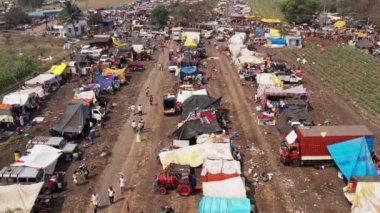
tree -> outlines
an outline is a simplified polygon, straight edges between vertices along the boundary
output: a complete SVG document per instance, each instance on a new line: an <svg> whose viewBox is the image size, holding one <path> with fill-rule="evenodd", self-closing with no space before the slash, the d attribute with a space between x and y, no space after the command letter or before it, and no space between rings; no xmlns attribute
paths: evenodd
<svg viewBox="0 0 380 213"><path fill-rule="evenodd" d="M174 17L175 22L176 22L182 26L190 26L190 27L210 17L212 13L212 9L214 9L206 2L197 2L199 3L192 4L182 3L175 5L173 9L172 14Z"/></svg>
<svg viewBox="0 0 380 213"><path fill-rule="evenodd" d="M168 20L169 13L167 9L164 6L160 5L158 6L156 6L151 12L151 16L150 16L152 24L159 24L161 26L166 25L166 24Z"/></svg>
<svg viewBox="0 0 380 213"><path fill-rule="evenodd" d="M74 31L74 34L76 37L75 22L79 21L81 15L81 11L80 10L76 5L71 3L71 1L67 1L61 4L62 10L59 15L59 19L64 22L67 23L71 23L73 27Z"/></svg>
<svg viewBox="0 0 380 213"><path fill-rule="evenodd" d="M18 8L11 8L8 13L5 14L5 22L8 27L15 26L22 24L29 24L31 23L31 19L22 9Z"/></svg>
<svg viewBox="0 0 380 213"><path fill-rule="evenodd" d="M98 25L103 23L103 18L101 14L100 13L96 13L94 14L89 16L88 20L88 24L91 25Z"/></svg>
<svg viewBox="0 0 380 213"><path fill-rule="evenodd" d="M31 8L41 8L43 4L44 0L17 0L18 5L22 6L20 7Z"/></svg>
<svg viewBox="0 0 380 213"><path fill-rule="evenodd" d="M318 0L285 0L281 5L281 10L284 14L285 18L288 22L293 23L293 22L297 24L303 23L311 20L317 11L319 6L320 5Z"/></svg>

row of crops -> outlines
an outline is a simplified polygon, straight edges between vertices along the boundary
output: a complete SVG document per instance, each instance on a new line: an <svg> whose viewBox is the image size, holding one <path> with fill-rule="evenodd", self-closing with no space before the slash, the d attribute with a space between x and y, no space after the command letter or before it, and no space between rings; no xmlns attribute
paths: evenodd
<svg viewBox="0 0 380 213"><path fill-rule="evenodd" d="M300 50L290 49L284 49L288 56L294 59L301 57L305 57L308 62L303 67L303 69L314 74L316 76L320 78L329 88L333 89L355 105L363 109L369 113L376 116L380 116L380 60L377 59L368 54L363 53L356 49L346 46L342 46L338 47L336 44L328 43L324 52L321 52L318 44L314 42L310 42L306 47Z"/></svg>

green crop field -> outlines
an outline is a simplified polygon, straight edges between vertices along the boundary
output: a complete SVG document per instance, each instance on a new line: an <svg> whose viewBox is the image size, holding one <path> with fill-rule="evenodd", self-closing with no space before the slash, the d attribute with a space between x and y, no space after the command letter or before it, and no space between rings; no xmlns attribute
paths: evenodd
<svg viewBox="0 0 380 213"><path fill-rule="evenodd" d="M131 2L133 2L133 0L91 0L78 0L74 2L76 3L75 4L82 9L85 10L96 8L107 7L119 6L127 4ZM52 4L46 5L43 7L47 9L54 8L60 8L60 6L57 2L57 4Z"/></svg>
<svg viewBox="0 0 380 213"><path fill-rule="evenodd" d="M283 20L284 19L280 9L281 0L248 0L248 2L251 7L254 14L260 18L277 18L281 20Z"/></svg>
<svg viewBox="0 0 380 213"><path fill-rule="evenodd" d="M63 50L63 40L61 40L50 38L44 38L35 36L15 34L3 34L0 38L0 87L0 91L7 89L7 87L19 82L19 80L29 76L33 76L39 72L47 71L51 65L62 59L70 53ZM42 62L37 59L39 53L43 53L44 57L52 56L52 60Z"/></svg>
<svg viewBox="0 0 380 213"><path fill-rule="evenodd" d="M337 45L332 43L326 43L326 49L322 54L317 43L313 42L309 42L305 48L298 50L288 48L281 50L294 60L303 54L308 62L302 67L308 72L310 72L321 79L324 84L335 91L356 106L375 116L380 116L380 60L368 54L364 53L357 49L346 46L342 47L337 47Z"/></svg>

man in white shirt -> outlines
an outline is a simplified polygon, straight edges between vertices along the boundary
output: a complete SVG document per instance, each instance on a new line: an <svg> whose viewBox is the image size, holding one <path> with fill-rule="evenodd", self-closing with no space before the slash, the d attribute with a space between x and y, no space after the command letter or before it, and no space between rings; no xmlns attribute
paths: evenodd
<svg viewBox="0 0 380 213"><path fill-rule="evenodd" d="M127 186L127 182L125 178L124 178L122 174L119 179L119 183L121 192L122 193L126 190Z"/></svg>
<svg viewBox="0 0 380 213"><path fill-rule="evenodd" d="M135 131L137 127L137 124L135 120L133 120L131 124L132 127Z"/></svg>
<svg viewBox="0 0 380 213"><path fill-rule="evenodd" d="M110 204L113 204L114 202L114 196L115 192L112 187L109 187L108 189L108 193Z"/></svg>
<svg viewBox="0 0 380 213"><path fill-rule="evenodd" d="M142 107L140 103L137 108L138 110L139 115L142 116Z"/></svg>
<svg viewBox="0 0 380 213"><path fill-rule="evenodd" d="M91 201L94 207L94 213L96 213L98 208L100 204L100 200L98 195L97 193L93 193L91 197Z"/></svg>

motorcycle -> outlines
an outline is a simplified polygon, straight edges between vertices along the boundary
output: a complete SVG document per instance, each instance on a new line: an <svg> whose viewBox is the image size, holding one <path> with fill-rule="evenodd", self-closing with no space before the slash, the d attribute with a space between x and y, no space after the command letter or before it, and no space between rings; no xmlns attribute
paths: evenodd
<svg viewBox="0 0 380 213"><path fill-rule="evenodd" d="M85 164L82 164L76 171L77 174L82 175L87 179L89 175L89 170Z"/></svg>

